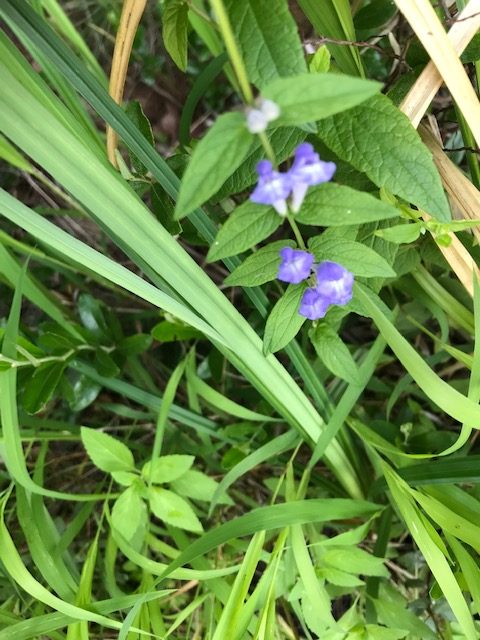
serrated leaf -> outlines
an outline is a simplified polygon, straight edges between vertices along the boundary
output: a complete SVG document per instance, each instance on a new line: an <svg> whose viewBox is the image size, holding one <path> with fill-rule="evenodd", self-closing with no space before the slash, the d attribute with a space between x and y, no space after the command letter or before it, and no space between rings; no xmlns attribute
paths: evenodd
<svg viewBox="0 0 480 640"><path fill-rule="evenodd" d="M188 42L188 3L183 0L166 0L162 17L162 35L165 48L177 66L184 72L187 66Z"/></svg>
<svg viewBox="0 0 480 640"><path fill-rule="evenodd" d="M262 95L278 104L281 110L279 118L275 121L275 125L299 125L320 120L351 108L365 101L379 91L382 86L376 82L332 73L324 74L315 74L305 73L292 77L275 79L262 90Z"/></svg>
<svg viewBox="0 0 480 640"><path fill-rule="evenodd" d="M359 384L359 374L357 365L345 344L335 331L325 322L317 325L315 329L310 332L310 338L317 354L325 366L335 375L353 384Z"/></svg>
<svg viewBox="0 0 480 640"><path fill-rule="evenodd" d="M144 466L142 470L142 476L146 479L159 484L173 481L179 478L189 470L194 461L194 456L173 454L159 457L152 461L148 461Z"/></svg>
<svg viewBox="0 0 480 640"><path fill-rule="evenodd" d="M81 438L88 455L95 465L100 469L107 472L120 471L130 471L135 467L133 455L126 445L109 435L98 430L85 427L81 427Z"/></svg>
<svg viewBox="0 0 480 640"><path fill-rule="evenodd" d="M384 187L394 194L426 211L439 220L448 221L452 218L438 173L434 165L431 154L422 142L418 134L406 116L384 95L377 95L344 113L338 114L321 121L318 126L319 137L341 158L352 164L355 168L366 173L369 178L379 187Z"/></svg>
<svg viewBox="0 0 480 640"><path fill-rule="evenodd" d="M150 506L153 513L161 520L166 523L188 531L198 532L202 532L203 528L201 523L198 519L189 503L185 500L171 491L162 488L156 487L150 490L149 494Z"/></svg>
<svg viewBox="0 0 480 640"><path fill-rule="evenodd" d="M261 89L269 81L279 76L291 76L306 71L306 66L301 41L298 34L297 26L289 10L287 0L241 0L226 0L225 5L251 82Z"/></svg>
<svg viewBox="0 0 480 640"><path fill-rule="evenodd" d="M251 255L230 274L225 280L225 284L232 286L257 286L276 279L281 259L279 251L283 248L296 246L294 241L290 240L280 240L263 247Z"/></svg>
<svg viewBox="0 0 480 640"><path fill-rule="evenodd" d="M258 176L255 170L257 163L261 160L265 158L265 151L263 145L256 139L250 148L246 157L242 163L238 168L227 180L215 196L214 200L218 201L232 194L240 193L252 185L257 181ZM290 157L293 151L299 144L305 140L306 133L298 128L286 127L269 130L269 140L278 163L280 164Z"/></svg>
<svg viewBox="0 0 480 640"><path fill-rule="evenodd" d="M375 608L380 622L390 627L398 627L407 631L425 640L429 639L434 640L437 636L427 625L412 612L405 608L399 607L397 603L389 601L386 598L374 599Z"/></svg>
<svg viewBox="0 0 480 640"><path fill-rule="evenodd" d="M247 201L235 209L220 229L207 255L207 260L211 262L238 254L252 247L271 235L283 222L282 217L271 207L260 205Z"/></svg>
<svg viewBox="0 0 480 640"><path fill-rule="evenodd" d="M146 505L137 491L136 487L132 486L124 491L114 503L112 511L112 525L135 549L139 548L144 540L147 529L148 519Z"/></svg>
<svg viewBox="0 0 480 640"><path fill-rule="evenodd" d="M396 273L384 258L371 248L359 242L348 240L333 240L328 239L324 240L321 235L309 240L309 248L315 256L318 261L329 260L339 263L350 271L356 276L365 277L395 277Z"/></svg>
<svg viewBox="0 0 480 640"><path fill-rule="evenodd" d="M241 113L227 113L220 116L195 148L182 180L176 208L175 217L179 219L187 215L205 202L218 191L225 181L240 165L244 159L253 141L253 136L247 130L245 116Z"/></svg>
<svg viewBox="0 0 480 640"><path fill-rule="evenodd" d="M399 215L399 211L394 207L369 194L358 191L349 187L332 183L327 183L310 189L299 212L296 216L297 221L306 224L318 226L337 226L361 224L379 220L393 218Z"/></svg>
<svg viewBox="0 0 480 640"><path fill-rule="evenodd" d="M301 316L298 311L302 297L306 287L304 283L296 285L289 285L285 293L276 303L267 319L264 336L263 347L265 354L273 353L283 348L293 339L300 329L305 321L305 317Z"/></svg>
<svg viewBox="0 0 480 640"><path fill-rule="evenodd" d="M22 401L24 409L30 414L35 414L42 410L52 397L54 392L62 377L66 364L63 362L49 362L42 365L35 370L32 376L26 384L23 392Z"/></svg>
<svg viewBox="0 0 480 640"><path fill-rule="evenodd" d="M171 483L172 490L181 495L192 499L206 502L210 502L218 487L219 483L212 478L203 473L196 470L187 470L182 476ZM232 504L232 500L225 494L222 494L216 502L226 504Z"/></svg>

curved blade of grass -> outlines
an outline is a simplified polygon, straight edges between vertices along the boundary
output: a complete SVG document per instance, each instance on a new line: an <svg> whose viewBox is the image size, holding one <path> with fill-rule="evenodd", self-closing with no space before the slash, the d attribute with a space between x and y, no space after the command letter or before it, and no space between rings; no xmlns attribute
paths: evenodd
<svg viewBox="0 0 480 640"><path fill-rule="evenodd" d="M457 619L467 640L475 640L477 636L474 622L459 586L445 556L432 538L417 507L409 493L408 487L386 463L381 462L382 467L393 499L404 520L435 578L453 612Z"/></svg>
<svg viewBox="0 0 480 640"><path fill-rule="evenodd" d="M437 376L422 358L387 318L375 303L374 303L359 289L358 294L378 328L388 344L399 360L415 381L429 398L433 402L449 415L459 421L473 425L480 424L480 406L457 391L447 383Z"/></svg>
<svg viewBox="0 0 480 640"><path fill-rule="evenodd" d="M453 551L459 563L463 576L468 587L477 613L480 612L480 569L476 562L455 537L445 534L447 542Z"/></svg>
<svg viewBox="0 0 480 640"><path fill-rule="evenodd" d="M121 629L121 623L104 616L73 605L55 596L38 582L28 571L23 563L4 521L4 512L8 494L2 498L0 505L0 557L7 572L20 587L36 600L76 620L87 620L114 629Z"/></svg>
<svg viewBox="0 0 480 640"><path fill-rule="evenodd" d="M208 532L191 544L171 563L160 577L160 581L164 579L177 568L186 564L198 557L235 538L253 534L259 531L283 528L296 524L304 524L316 522L327 522L333 520L355 517L370 516L381 508L379 505L361 500L339 499L313 499L293 502L254 509L248 513L224 524Z"/></svg>

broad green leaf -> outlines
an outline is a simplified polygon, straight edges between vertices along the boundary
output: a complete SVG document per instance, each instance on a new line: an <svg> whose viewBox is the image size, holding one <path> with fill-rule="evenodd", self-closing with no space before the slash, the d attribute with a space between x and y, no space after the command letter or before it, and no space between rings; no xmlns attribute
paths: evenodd
<svg viewBox="0 0 480 640"><path fill-rule="evenodd" d="M238 113L227 113L220 116L195 148L186 170L183 176L176 207L176 218L183 218L205 202L218 191L225 181L240 165L244 159L253 141L253 136L247 131L245 115Z"/></svg>
<svg viewBox="0 0 480 640"><path fill-rule="evenodd" d="M363 636L364 640L399 640L405 637L407 634L404 630L396 628L388 628L384 627L374 624L367 624L365 627L365 635Z"/></svg>
<svg viewBox="0 0 480 640"><path fill-rule="evenodd" d="M340 547L335 549L330 548L324 553L322 553L322 562L329 566L351 574L358 574L370 576L375 576L388 577L389 574L383 563L383 559L370 554L362 549L354 547Z"/></svg>
<svg viewBox="0 0 480 640"><path fill-rule="evenodd" d="M188 40L188 3L184 0L166 0L162 16L162 35L165 48L170 55L177 66L184 72L187 66Z"/></svg>
<svg viewBox="0 0 480 640"><path fill-rule="evenodd" d="M289 285L285 293L276 303L267 319L264 336L264 353L268 354L273 353L283 348L293 339L300 329L305 321L305 317L301 316L298 312L302 296L305 290L305 285L302 283L297 285Z"/></svg>
<svg viewBox="0 0 480 640"><path fill-rule="evenodd" d="M318 356L325 366L335 375L353 384L359 384L359 373L358 368L350 352L345 344L335 331L326 322L318 323L317 327L310 332L310 338Z"/></svg>
<svg viewBox="0 0 480 640"><path fill-rule="evenodd" d="M280 116L274 123L278 126L299 125L323 119L351 108L367 100L380 90L381 85L376 82L331 73L325 74L304 73L293 77L275 79L262 90L263 97L270 99L279 105L281 110Z"/></svg>
<svg viewBox="0 0 480 640"><path fill-rule="evenodd" d="M346 186L331 183L327 183L310 189L296 218L300 223L318 226L335 226L354 225L392 218L399 216L399 211L394 207L380 200L369 194L358 191Z"/></svg>
<svg viewBox="0 0 480 640"><path fill-rule="evenodd" d="M205 474L196 470L188 470L180 477L171 483L171 487L174 492L192 499L210 503L220 484L212 478ZM219 496L217 503L232 504L231 499L225 494Z"/></svg>
<svg viewBox="0 0 480 640"><path fill-rule="evenodd" d="M240 253L252 247L271 235L283 223L283 218L270 207L256 204L248 201L235 209L221 228L207 255L207 259L211 262Z"/></svg>
<svg viewBox="0 0 480 640"><path fill-rule="evenodd" d="M119 374L120 370L119 368L111 356L102 349L98 349L95 354L95 360L94 365L100 375L107 377L113 377Z"/></svg>
<svg viewBox="0 0 480 640"><path fill-rule="evenodd" d="M352 588L361 586L366 583L351 573L348 573L332 567L321 567L321 569L317 571L319 577L324 579L334 585L342 587L348 587Z"/></svg>
<svg viewBox="0 0 480 640"><path fill-rule="evenodd" d="M259 140L256 138L242 164L238 168L226 181L215 196L213 200L218 201L232 194L240 193L252 185L257 181L258 177L255 169L258 162L265 158L265 149ZM282 127L274 129L268 131L269 140L278 163L282 163L290 157L297 146L305 140L306 134L305 132L296 127Z"/></svg>
<svg viewBox="0 0 480 640"><path fill-rule="evenodd" d="M183 324L171 322L165 320L154 326L151 331L152 337L159 342L170 342L187 340L189 339L202 337L201 333L193 327Z"/></svg>
<svg viewBox="0 0 480 640"><path fill-rule="evenodd" d="M225 280L225 284L232 286L257 286L275 279L277 275L281 259L279 252L283 247L295 247L295 242L291 240L280 240L263 247L251 255L230 274Z"/></svg>
<svg viewBox="0 0 480 640"><path fill-rule="evenodd" d="M236 39L243 59L245 63L249 80L260 89L269 81L279 76L291 76L306 71L306 66L300 38L298 34L296 23L290 13L287 0L270 0L266 2L262 0L226 0L225 4Z"/></svg>
<svg viewBox="0 0 480 640"><path fill-rule="evenodd" d="M124 491L114 503L111 516L112 524L117 530L134 548L139 549L146 535L148 521L146 505L140 496L136 487L131 486Z"/></svg>
<svg viewBox="0 0 480 640"><path fill-rule="evenodd" d="M451 216L440 178L433 162L431 154L422 142L418 134L406 116L385 95L377 95L350 110L346 113L335 115L318 123L318 135L339 157L353 165L357 170L362 171L379 187L384 187L394 194L426 211L435 218L444 221L449 221Z"/></svg>
<svg viewBox="0 0 480 640"><path fill-rule="evenodd" d="M127 471L112 471L111 474L113 479L119 484L123 486L130 487L138 478L138 474Z"/></svg>
<svg viewBox="0 0 480 640"><path fill-rule="evenodd" d="M356 276L365 277L395 277L396 273L384 258L371 248L361 243L350 240L324 239L320 235L309 241L309 248L314 254L317 261L329 260L339 263L350 271Z"/></svg>
<svg viewBox="0 0 480 640"><path fill-rule="evenodd" d="M28 413L33 414L37 413L42 410L52 397L54 392L62 377L66 364L63 362L49 362L42 365L35 370L30 380L26 383L22 398L22 402L25 409Z"/></svg>
<svg viewBox="0 0 480 640"><path fill-rule="evenodd" d="M152 487L149 493L150 506L152 511L158 518L164 522L185 530L196 532L202 532L203 528L201 523L198 519L189 503L179 496L171 491L162 488Z"/></svg>
<svg viewBox="0 0 480 640"><path fill-rule="evenodd" d="M383 239L397 244L410 243L418 239L420 235L422 227L422 222L414 222L416 223L411 223L396 225L377 230L375 234Z"/></svg>
<svg viewBox="0 0 480 640"><path fill-rule="evenodd" d="M107 472L120 471L131 471L134 467L134 460L131 452L126 445L109 435L98 430L85 427L81 427L81 438L84 446L89 456L95 465L100 469Z"/></svg>
<svg viewBox="0 0 480 640"><path fill-rule="evenodd" d="M152 338L149 334L139 333L134 335L124 338L118 343L117 348L121 353L128 357L131 356L138 355L148 350L152 342Z"/></svg>
<svg viewBox="0 0 480 640"><path fill-rule="evenodd" d="M162 483L171 482L179 478L190 469L194 461L194 456L173 454L159 457L152 461L148 461L144 466L142 470L142 474L145 479L154 483Z"/></svg>

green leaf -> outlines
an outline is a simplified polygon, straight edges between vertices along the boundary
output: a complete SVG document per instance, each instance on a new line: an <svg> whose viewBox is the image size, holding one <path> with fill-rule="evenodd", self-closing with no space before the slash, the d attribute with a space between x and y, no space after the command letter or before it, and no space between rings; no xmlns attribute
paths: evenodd
<svg viewBox="0 0 480 640"><path fill-rule="evenodd" d="M299 223L318 226L340 226L367 223L399 216L399 211L394 207L369 194L358 191L346 186L331 183L327 183L310 189L299 213L295 215Z"/></svg>
<svg viewBox="0 0 480 640"><path fill-rule="evenodd" d="M257 286L273 280L277 277L278 270L281 258L279 252L283 247L295 247L295 242L291 240L280 240L263 247L251 255L230 274L225 280L225 284L232 286Z"/></svg>
<svg viewBox="0 0 480 640"><path fill-rule="evenodd" d="M148 521L146 505L140 496L136 487L132 486L125 490L115 502L112 511L112 524L119 533L136 549L140 548L146 534Z"/></svg>
<svg viewBox="0 0 480 640"><path fill-rule="evenodd" d="M225 181L240 165L244 159L253 141L253 136L247 131L245 116L241 113L227 113L220 116L195 148L182 180L176 208L176 219L183 218L205 202L218 191Z"/></svg>
<svg viewBox="0 0 480 640"><path fill-rule="evenodd" d="M401 608L397 602L388 601L386 598L374 599L375 608L380 622L389 627L397 627L403 629L416 636L425 640L429 639L434 640L437 636L422 620L406 608Z"/></svg>
<svg viewBox="0 0 480 640"><path fill-rule="evenodd" d="M364 581L351 574L332 567L322 567L318 572L318 576L325 579L332 584L341 587L348 587L352 588L361 586L365 584Z"/></svg>
<svg viewBox="0 0 480 640"><path fill-rule="evenodd" d="M271 235L283 222L283 218L270 207L260 205L247 201L235 209L221 228L207 255L207 260L211 262L240 253L250 248Z"/></svg>
<svg viewBox="0 0 480 640"><path fill-rule="evenodd" d="M292 77L275 79L262 90L263 97L270 99L279 105L281 110L280 117L274 121L276 126L299 125L323 119L351 108L365 101L380 90L381 85L376 82L331 73L325 74L313 74L305 73Z"/></svg>
<svg viewBox="0 0 480 640"><path fill-rule="evenodd" d="M135 100L128 103L125 110L126 114L131 121L146 139L150 145L154 146L154 137L150 122L144 114L141 104L136 100ZM132 165L136 173L140 175L145 175L148 171L141 161L137 157L134 153L129 153Z"/></svg>
<svg viewBox="0 0 480 640"><path fill-rule="evenodd" d="M171 483L172 490L181 495L192 499L206 502L210 502L219 486L219 483L212 478L201 472L194 470L188 470L182 476ZM225 504L233 504L231 500L225 493L218 498L217 502Z"/></svg>
<svg viewBox="0 0 480 640"><path fill-rule="evenodd" d="M127 471L115 471L111 472L112 478L119 484L123 486L129 487L138 479L138 475L134 473Z"/></svg>
<svg viewBox="0 0 480 640"><path fill-rule="evenodd" d="M99 348L95 353L95 361L94 365L100 375L107 377L115 377L121 371L117 365L110 355L103 350Z"/></svg>
<svg viewBox="0 0 480 640"><path fill-rule="evenodd" d="M141 354L148 350L152 342L152 336L143 333L139 333L134 335L124 338L118 343L118 350L124 355L128 357Z"/></svg>
<svg viewBox="0 0 480 640"><path fill-rule="evenodd" d="M326 73L330 70L331 57L330 53L326 45L321 45L312 57L309 63L309 69L311 73Z"/></svg>
<svg viewBox="0 0 480 640"><path fill-rule="evenodd" d="M334 330L326 323L324 322L317 325L315 329L310 332L310 338L318 356L325 366L335 375L353 384L359 384L359 373L357 365L346 345Z"/></svg>
<svg viewBox="0 0 480 640"><path fill-rule="evenodd" d="M183 0L166 0L162 17L162 34L164 45L166 49L177 66L184 72L187 66L188 40L188 3Z"/></svg>
<svg viewBox="0 0 480 640"><path fill-rule="evenodd" d="M414 223L401 224L377 230L375 234L383 239L396 244L411 243L418 239L420 235L422 227L422 222L416 222Z"/></svg>
<svg viewBox="0 0 480 640"><path fill-rule="evenodd" d="M81 427L81 438L84 446L90 458L97 467L102 470L107 472L120 471L131 471L134 467L134 461L132 453L125 444L107 434L97 430L85 427Z"/></svg>
<svg viewBox="0 0 480 640"><path fill-rule="evenodd" d="M190 339L202 337L204 335L194 328L184 324L177 323L166 321L162 321L154 326L151 331L152 337L159 342L169 342L182 341Z"/></svg>
<svg viewBox="0 0 480 640"><path fill-rule="evenodd" d="M439 220L448 221L452 218L438 173L433 162L431 154L422 142L418 134L406 116L384 95L377 95L343 114L338 114L320 122L318 126L319 137L342 159L353 165L357 170L362 171L379 187L384 187L394 194L426 211Z"/></svg>
<svg viewBox="0 0 480 640"><path fill-rule="evenodd" d="M194 462L194 456L173 454L162 456L152 461L148 461L144 466L142 470L142 474L145 479L159 484L176 480L188 471Z"/></svg>
<svg viewBox="0 0 480 640"><path fill-rule="evenodd" d="M384 258L371 248L361 243L349 240L325 239L321 236L317 236L309 241L309 247L318 261L329 260L339 263L352 272L355 276L366 277L395 277L396 273Z"/></svg>
<svg viewBox="0 0 480 640"><path fill-rule="evenodd" d="M185 500L171 491L161 488L154 488L150 490L149 494L150 506L153 513L161 520L166 523L188 531L198 532L202 532L203 528L201 523L198 519L189 503Z"/></svg>
<svg viewBox="0 0 480 640"><path fill-rule="evenodd" d="M23 394L22 400L25 410L30 414L35 414L42 410L52 397L54 392L62 377L66 364L63 362L49 362L42 365L35 370L30 380L26 383Z"/></svg>
<svg viewBox="0 0 480 640"><path fill-rule="evenodd" d="M218 201L232 194L240 193L252 185L257 181L258 177L255 169L258 162L265 158L265 150L260 141L256 139L250 148L246 157L242 163L238 168L226 181L219 191L215 196L214 200ZM305 140L306 134L305 132L295 127L283 127L269 130L269 140L278 163L280 164L289 158L296 147Z"/></svg>
<svg viewBox="0 0 480 640"><path fill-rule="evenodd" d="M266 2L262 0L226 0L225 4L235 36L251 82L261 89L269 81L279 76L291 76L306 71L306 66L301 41L298 34L296 23L290 13L287 0L270 0Z"/></svg>
<svg viewBox="0 0 480 640"><path fill-rule="evenodd" d="M383 559L372 555L362 549L354 547L340 547L336 549L329 548L326 552L322 554L322 562L329 566L348 573L357 575L358 574L369 576L375 576L388 577L389 573L383 563Z"/></svg>
<svg viewBox="0 0 480 640"><path fill-rule="evenodd" d="M316 0L298 0L298 4L313 26L318 35L325 36L334 40L346 40L352 42L356 40L349 0L324 0L320 3ZM364 76L361 58L357 46L351 46L329 44L327 48L331 51L337 65L344 73L353 76Z"/></svg>
<svg viewBox="0 0 480 640"><path fill-rule="evenodd" d="M306 287L304 283L296 285L289 285L285 293L276 303L267 319L264 336L264 354L273 353L283 348L293 339L300 329L305 321L305 317L301 316L298 311L302 297Z"/></svg>

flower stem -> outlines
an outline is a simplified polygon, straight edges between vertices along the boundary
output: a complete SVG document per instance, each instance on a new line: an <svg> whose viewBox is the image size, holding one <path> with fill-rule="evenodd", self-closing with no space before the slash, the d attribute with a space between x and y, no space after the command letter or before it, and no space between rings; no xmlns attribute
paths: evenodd
<svg viewBox="0 0 480 640"><path fill-rule="evenodd" d="M249 82L248 77L244 63L236 42L230 23L229 19L222 0L209 0L214 11L219 28L222 36L233 68L237 77L244 99L247 104L252 104L254 99L252 90Z"/></svg>
<svg viewBox="0 0 480 640"><path fill-rule="evenodd" d="M296 239L298 244L301 249L306 250L307 248L300 231L296 222L291 214L290 213L287 217Z"/></svg>
<svg viewBox="0 0 480 640"><path fill-rule="evenodd" d="M272 163L275 170L278 166L274 150L265 131L258 133L259 138L265 151L267 157Z"/></svg>

